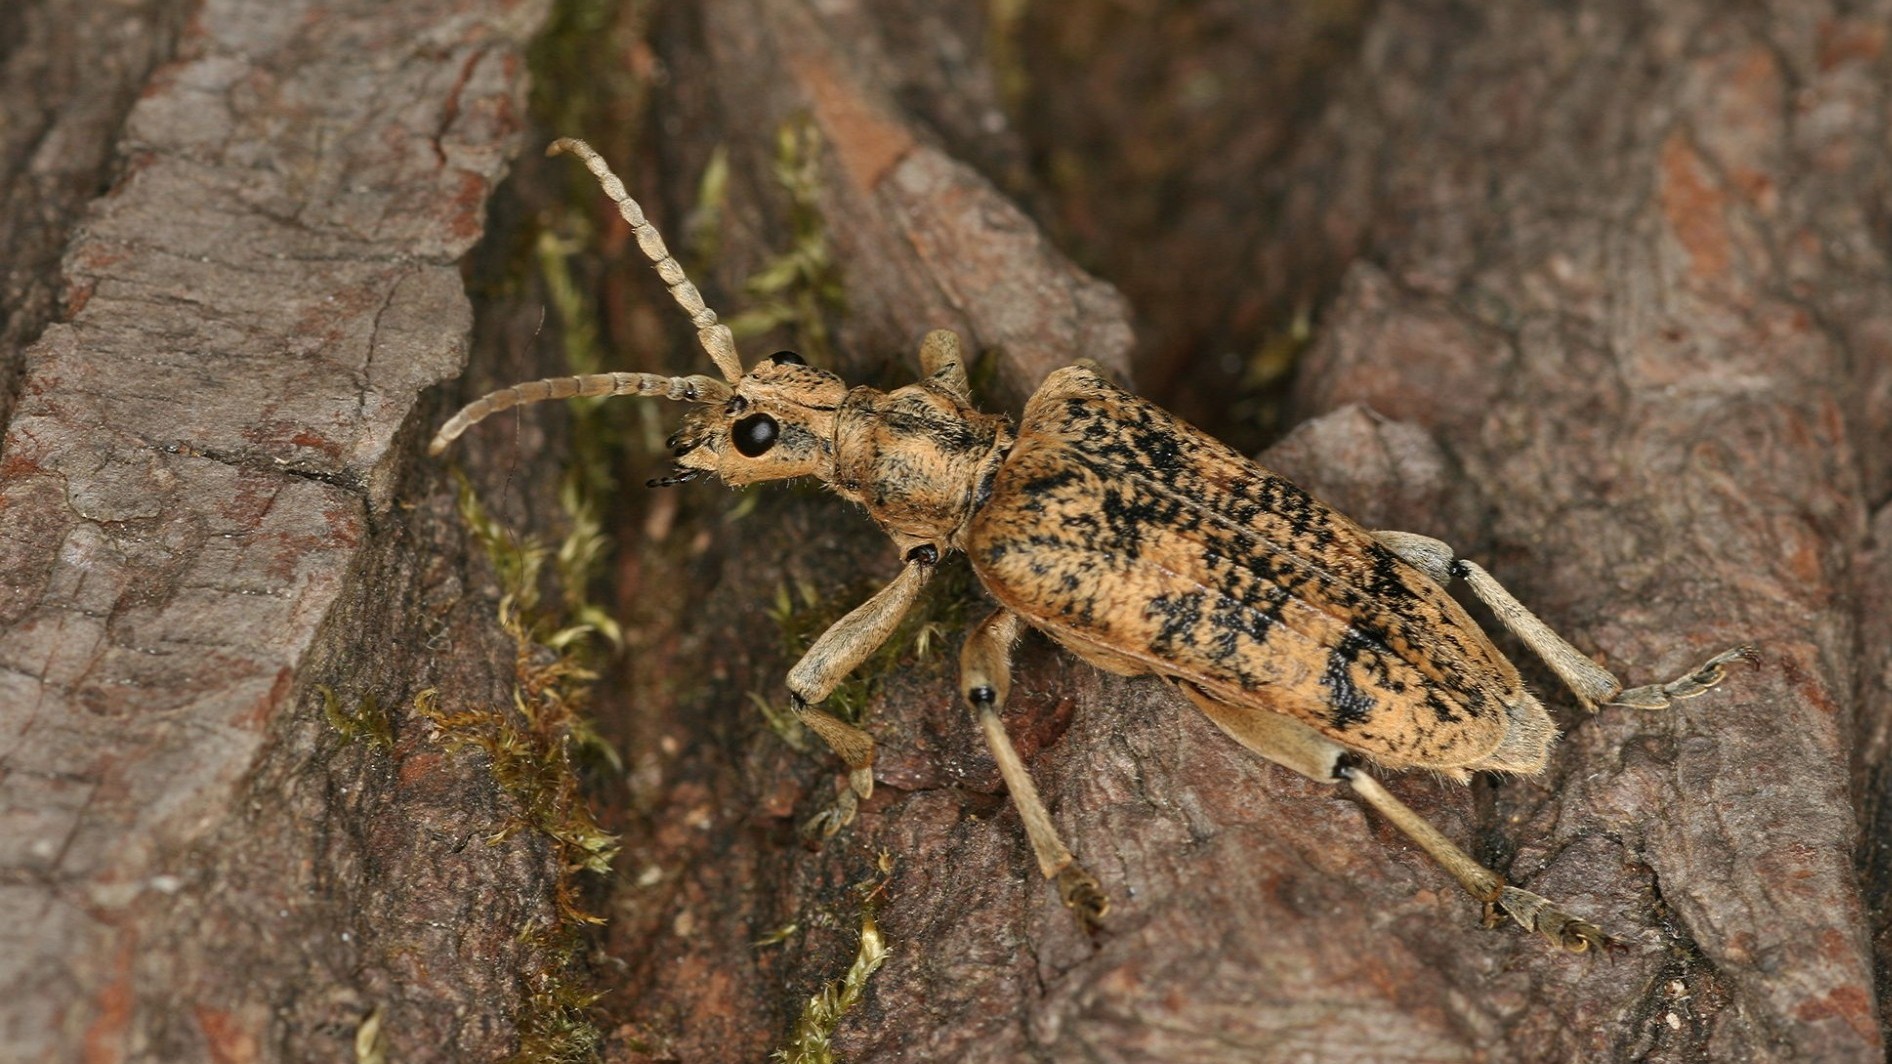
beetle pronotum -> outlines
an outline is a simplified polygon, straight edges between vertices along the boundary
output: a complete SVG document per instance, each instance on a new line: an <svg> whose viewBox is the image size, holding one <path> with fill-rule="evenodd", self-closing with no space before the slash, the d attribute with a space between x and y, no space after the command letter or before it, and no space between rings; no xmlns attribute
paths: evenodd
<svg viewBox="0 0 1892 1064"><path fill-rule="evenodd" d="M892 582L825 632L787 674L792 707L849 767L849 801L872 794L873 738L818 705L891 634L947 552L962 551L999 608L970 631L961 653L959 691L976 718L1020 813L1040 869L1083 923L1094 924L1109 907L1104 891L1061 840L999 718L1010 688L1010 648L1027 624L1102 670L1166 679L1236 741L1315 781L1343 783L1429 853L1480 903L1573 952L1607 941L1601 931L1485 868L1383 788L1363 767L1426 768L1462 781L1478 770L1534 775L1543 769L1558 731L1512 665L1444 588L1457 577L1584 702L1658 709L1709 690L1747 646L1723 652L1675 681L1631 689L1556 634L1482 569L1434 538L1362 528L1300 489L1080 363L1052 373L1028 402L1018 424L973 409L957 336L936 330L921 342L921 381L886 393L844 381L783 351L744 371L732 340L617 177L586 143L564 138L549 150L576 154L599 180L696 330L721 377L613 373L541 380L494 392L466 406L440 429L429 449L436 455L479 419L519 404L577 396L652 395L694 404L671 443L677 463L657 487L715 474L730 486L809 475L866 510L902 553L906 566Z"/></svg>

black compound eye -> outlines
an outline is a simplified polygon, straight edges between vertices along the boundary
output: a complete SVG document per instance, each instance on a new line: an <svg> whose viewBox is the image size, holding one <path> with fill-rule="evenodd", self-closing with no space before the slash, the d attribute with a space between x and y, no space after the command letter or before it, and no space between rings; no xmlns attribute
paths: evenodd
<svg viewBox="0 0 1892 1064"><path fill-rule="evenodd" d="M782 350L770 355L767 360L776 364L799 365L807 365L805 359L794 351Z"/></svg>
<svg viewBox="0 0 1892 1064"><path fill-rule="evenodd" d="M735 423L731 430L731 438L737 451L744 456L752 458L759 456L771 448L777 440L779 429L776 420L763 412L745 418Z"/></svg>

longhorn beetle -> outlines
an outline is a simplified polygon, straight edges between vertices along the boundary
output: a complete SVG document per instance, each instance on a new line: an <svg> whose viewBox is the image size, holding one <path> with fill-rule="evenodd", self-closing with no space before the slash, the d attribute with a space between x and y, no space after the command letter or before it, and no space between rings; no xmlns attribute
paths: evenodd
<svg viewBox="0 0 1892 1064"><path fill-rule="evenodd" d="M793 709L849 766L846 816L873 788L871 735L818 708L839 682L890 637L947 551L962 551L999 608L970 631L960 655L959 691L976 717L1018 809L1041 871L1087 928L1108 910L1106 894L1063 843L999 717L1010 687L1010 648L1027 624L1101 670L1165 679L1240 744L1314 781L1344 783L1439 862L1485 909L1488 924L1509 918L1573 953L1608 942L1601 930L1488 870L1383 788L1364 766L1429 769L1465 783L1472 771L1539 774L1559 733L1518 672L1444 588L1456 577L1584 703L1659 709L1712 688L1749 646L1726 651L1672 682L1629 689L1523 607L1486 570L1425 535L1364 529L1299 488L1080 363L1049 374L1017 423L973 409L957 336L941 329L920 344L921 381L889 392L855 386L782 351L744 371L732 339L609 166L582 140L558 139L547 153L573 152L602 183L723 377L611 373L541 380L493 392L463 408L437 432L429 451L436 456L476 421L519 404L578 396L651 395L694 404L670 442L676 465L651 486L673 486L713 473L731 486L810 475L867 511L905 557L899 576L821 635L786 677Z"/></svg>

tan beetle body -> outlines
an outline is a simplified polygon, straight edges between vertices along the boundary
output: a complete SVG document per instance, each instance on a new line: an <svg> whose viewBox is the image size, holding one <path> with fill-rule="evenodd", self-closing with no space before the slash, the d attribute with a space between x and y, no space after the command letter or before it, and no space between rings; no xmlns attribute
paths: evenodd
<svg viewBox="0 0 1892 1064"><path fill-rule="evenodd" d="M659 486L715 475L733 486L809 475L864 508L901 551L907 565L894 581L823 634L787 676L794 708L849 764L851 788L828 823L838 829L872 788L872 737L818 708L838 683L891 635L946 552L961 550L1000 608L970 632L961 655L960 691L977 718L1017 804L1041 869L1087 926L1107 911L1103 890L1066 849L998 718L1010 679L1010 649L1022 625L1033 626L1089 662L1112 672L1165 678L1243 745L1316 781L1344 782L1434 856L1486 908L1575 951L1606 940L1601 931L1485 869L1382 788L1358 763L1432 770L1463 780L1474 770L1539 773L1558 732L1510 663L1444 587L1458 577L1583 700L1657 709L1708 690L1745 647L1723 653L1675 681L1630 690L1525 610L1485 571L1429 537L1364 529L1285 480L1081 364L1052 373L1029 401L1018 426L973 408L956 336L932 332L921 347L922 380L888 392L847 384L783 351L744 371L729 338L606 165L582 142L559 141L597 174L682 306L726 379L622 373L534 382L491 394L468 406L435 436L434 454L480 418L522 402L598 393L661 396L695 404L671 442L677 467Z"/></svg>
<svg viewBox="0 0 1892 1064"><path fill-rule="evenodd" d="M1093 664L1124 675L1161 675L1224 703L1289 714L1380 765L1432 769L1462 778L1467 771L1539 772L1556 733L1540 703L1525 690L1516 670L1443 588L1348 518L1212 438L1080 366L1053 373L1026 406L1017 443L999 473L989 503L974 517L964 546L983 584L1004 605Z"/></svg>

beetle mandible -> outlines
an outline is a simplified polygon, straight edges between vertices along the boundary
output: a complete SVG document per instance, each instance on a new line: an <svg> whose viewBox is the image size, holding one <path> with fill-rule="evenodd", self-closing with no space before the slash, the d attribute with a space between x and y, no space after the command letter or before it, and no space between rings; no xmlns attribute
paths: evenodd
<svg viewBox="0 0 1892 1064"><path fill-rule="evenodd" d="M1364 766L1428 769L1464 782L1476 771L1539 774L1559 732L1512 665L1445 588L1457 578L1584 703L1659 709L1717 685L1727 664L1753 651L1737 646L1671 682L1629 689L1523 607L1485 570L1429 536L1365 529L1297 487L1081 363L1049 374L1016 424L973 408L957 336L941 329L921 342L921 381L889 392L856 387L783 351L744 371L728 328L720 323L608 165L584 141L558 139L547 153L575 153L602 183L723 377L609 373L528 382L476 399L441 427L429 449L435 456L481 418L526 402L599 395L659 396L694 404L671 441L676 466L651 486L674 486L712 473L731 486L809 475L867 511L905 557L895 580L822 634L786 677L793 709L849 766L847 801L872 794L873 738L818 705L890 636L947 552L961 551L999 607L969 632L960 655L959 691L976 718L1021 816L1040 869L1085 926L1093 928L1109 907L1101 886L1063 843L1002 723L1013 643L1027 624L1100 669L1165 679L1234 739L1264 757L1318 782L1343 783L1437 860L1497 921L1505 917L1575 953L1609 941L1602 931L1486 868L1383 788Z"/></svg>

